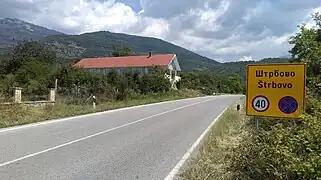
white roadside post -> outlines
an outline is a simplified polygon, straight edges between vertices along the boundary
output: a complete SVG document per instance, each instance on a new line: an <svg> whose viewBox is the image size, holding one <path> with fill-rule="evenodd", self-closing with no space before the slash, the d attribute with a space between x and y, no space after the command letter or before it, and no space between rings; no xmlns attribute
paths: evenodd
<svg viewBox="0 0 321 180"><path fill-rule="evenodd" d="M92 96L93 100L93 108L95 111L96 105L96 97L94 96Z"/></svg>

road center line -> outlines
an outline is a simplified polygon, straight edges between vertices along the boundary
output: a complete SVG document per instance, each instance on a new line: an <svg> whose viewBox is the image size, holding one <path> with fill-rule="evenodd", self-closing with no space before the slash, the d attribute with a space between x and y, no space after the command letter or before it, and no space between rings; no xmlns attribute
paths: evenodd
<svg viewBox="0 0 321 180"><path fill-rule="evenodd" d="M36 156L44 153L58 149L81 141L95 137L112 131L138 123L144 121L148 120L154 117L169 113L175 111L192 106L200 104L214 100L215 99L209 99L211 100L207 100L191 104L177 108L171 110L165 111L161 113L155 114L151 116L140 119L129 123L118 126L114 128L108 129L94 134L78 139L62 144L54 147L50 148L34 153L9 161L5 162L0 164L0 167L2 167L19 161Z"/></svg>

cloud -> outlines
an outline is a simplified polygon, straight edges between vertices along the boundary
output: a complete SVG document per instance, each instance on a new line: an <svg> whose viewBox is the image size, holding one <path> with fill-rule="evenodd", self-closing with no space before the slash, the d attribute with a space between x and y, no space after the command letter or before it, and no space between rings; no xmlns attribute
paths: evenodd
<svg viewBox="0 0 321 180"><path fill-rule="evenodd" d="M240 58L239 61L252 61L253 60L251 56L244 56Z"/></svg>
<svg viewBox="0 0 321 180"><path fill-rule="evenodd" d="M312 26L310 15L313 11L321 11L319 0L225 0L131 0L2 0L0 11L0 17L14 17L47 27L71 34L103 30L156 37L166 40L209 57L223 61L246 60L257 60L266 57L285 56L291 47L288 43L288 38L297 31L297 25L306 22Z"/></svg>

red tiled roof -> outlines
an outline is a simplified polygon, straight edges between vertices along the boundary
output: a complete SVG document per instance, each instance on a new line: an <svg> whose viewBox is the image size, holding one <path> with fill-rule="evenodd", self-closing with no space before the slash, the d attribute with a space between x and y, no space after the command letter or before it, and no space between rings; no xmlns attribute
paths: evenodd
<svg viewBox="0 0 321 180"><path fill-rule="evenodd" d="M136 56L116 57L112 57L92 58L86 58L81 60L75 64L74 63L73 67L86 68L103 68L124 67L140 67L161 66L167 66L175 56L174 54L163 54L159 55L153 55L149 58L148 55L142 56Z"/></svg>

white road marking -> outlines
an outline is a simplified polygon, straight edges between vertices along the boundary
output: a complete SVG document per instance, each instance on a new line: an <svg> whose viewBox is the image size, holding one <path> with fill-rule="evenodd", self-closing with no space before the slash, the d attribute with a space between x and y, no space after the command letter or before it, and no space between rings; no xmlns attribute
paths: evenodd
<svg viewBox="0 0 321 180"><path fill-rule="evenodd" d="M138 123L152 118L158 116L169 113L175 111L192 106L215 100L212 97L211 99L195 103L184 106L170 110L162 112L162 113L155 114L151 116L141 119L134 121L133 122L121 125L114 128L108 129L91 135L78 139L62 144L51 148L45 149L45 150L30 154L13 160L5 162L0 164L0 167L2 167L19 161L36 156L53 150L67 146L75 143L101 135L112 131Z"/></svg>
<svg viewBox="0 0 321 180"><path fill-rule="evenodd" d="M216 122L229 107L228 107L224 109L214 120L200 136L188 150L184 155L182 158L175 166L171 171L164 179L165 180L174 180L174 179L178 174L182 166L183 166L187 159L189 159L191 155L198 146L203 139L213 126Z"/></svg>
<svg viewBox="0 0 321 180"><path fill-rule="evenodd" d="M18 130L26 128L34 127L42 125L50 124L55 123L78 119L92 116L96 115L100 115L120 111L138 108L143 107L145 107L157 105L174 102L178 102L196 99L201 99L211 97L215 98L220 96L206 96L202 97L190 98L178 100L166 101L155 103L128 107L117 109L105 111L94 113L87 114L76 116L58 119L50 120L34 123L23 125L13 127L5 128L0 129L0 133L8 132L11 131Z"/></svg>

